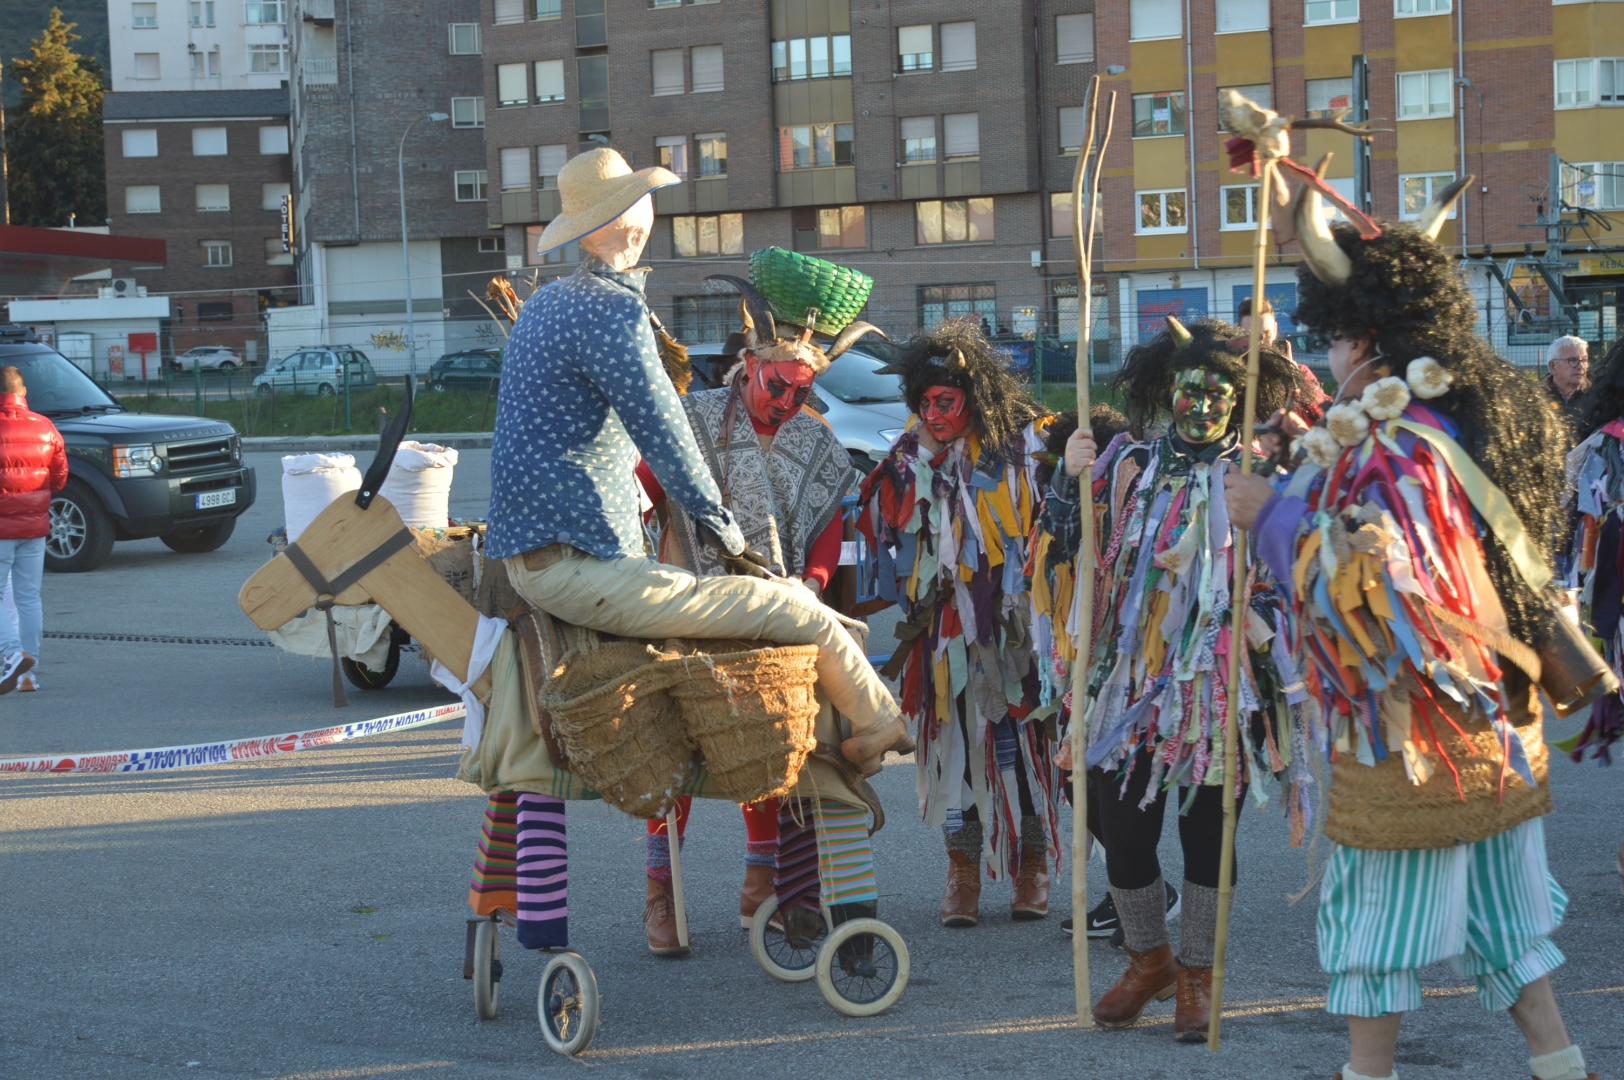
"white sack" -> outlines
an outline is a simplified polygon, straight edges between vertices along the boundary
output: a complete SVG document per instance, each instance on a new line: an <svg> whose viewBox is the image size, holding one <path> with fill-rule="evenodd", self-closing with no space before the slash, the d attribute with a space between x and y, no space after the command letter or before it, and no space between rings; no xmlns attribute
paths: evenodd
<svg viewBox="0 0 1624 1080"><path fill-rule="evenodd" d="M285 524L288 542L296 541L312 520L342 494L359 490L363 475L355 466L354 456L343 453L312 453L284 456L282 482Z"/></svg>
<svg viewBox="0 0 1624 1080"><path fill-rule="evenodd" d="M340 655L349 657L373 671L382 671L386 665L389 647L391 618L387 612L376 603L334 606L335 637ZM330 659L325 614L312 608L269 634L270 640L280 648L297 655Z"/></svg>
<svg viewBox="0 0 1624 1080"><path fill-rule="evenodd" d="M458 452L454 449L432 444L404 441L397 450L392 468L378 493L396 509L406 526L414 528L446 528L449 516L449 498Z"/></svg>

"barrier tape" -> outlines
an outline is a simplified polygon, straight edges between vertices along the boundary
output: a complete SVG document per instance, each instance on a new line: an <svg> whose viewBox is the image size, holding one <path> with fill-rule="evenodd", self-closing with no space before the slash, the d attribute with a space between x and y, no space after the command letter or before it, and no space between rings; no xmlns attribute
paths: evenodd
<svg viewBox="0 0 1624 1080"><path fill-rule="evenodd" d="M283 754L326 747L353 740L464 718L466 708L460 702L352 723L273 736L153 749L0 759L0 773L39 773L62 774L97 773L153 773L255 760Z"/></svg>

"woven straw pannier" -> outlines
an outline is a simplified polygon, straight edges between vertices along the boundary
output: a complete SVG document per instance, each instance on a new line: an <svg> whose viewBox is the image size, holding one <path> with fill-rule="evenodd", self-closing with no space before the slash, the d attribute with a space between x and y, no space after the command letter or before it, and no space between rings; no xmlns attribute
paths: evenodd
<svg viewBox="0 0 1624 1080"><path fill-rule="evenodd" d="M695 768L695 752L684 726L681 710L669 692L672 682L683 677L682 661L639 642L613 642L566 651L542 691L542 705L552 717L553 730L567 754L571 770L611 805L637 818L664 818Z"/></svg>
<svg viewBox="0 0 1624 1080"><path fill-rule="evenodd" d="M816 743L814 729L819 707L814 693L817 645L784 646L763 642L673 640L666 643L666 650L683 653L684 674L671 686L670 695L679 703L690 739L698 746L713 780L728 798L743 805L790 793Z"/></svg>

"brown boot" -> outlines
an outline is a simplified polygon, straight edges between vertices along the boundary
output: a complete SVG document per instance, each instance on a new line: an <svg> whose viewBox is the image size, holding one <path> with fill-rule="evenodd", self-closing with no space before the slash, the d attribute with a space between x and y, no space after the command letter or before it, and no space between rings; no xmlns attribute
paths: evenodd
<svg viewBox="0 0 1624 1080"><path fill-rule="evenodd" d="M1011 918L1018 920L1030 920L1044 918L1048 912L1050 883L1048 856L1046 848L1028 844L1022 846L1011 906Z"/></svg>
<svg viewBox="0 0 1624 1080"><path fill-rule="evenodd" d="M747 864L740 899L740 918L741 926L746 929L750 929L756 911L765 900L774 895L774 868L770 866Z"/></svg>
<svg viewBox="0 0 1624 1080"><path fill-rule="evenodd" d="M979 861L960 851L948 849L949 865L944 902L942 906L942 924L948 927L972 927L977 925L979 917L979 899L981 888Z"/></svg>
<svg viewBox="0 0 1624 1080"><path fill-rule="evenodd" d="M1208 1040L1212 1000L1212 967L1187 967L1181 961L1177 967L1177 987L1174 1035L1176 1042L1204 1042Z"/></svg>
<svg viewBox="0 0 1624 1080"><path fill-rule="evenodd" d="M644 916L647 931L649 948L656 956L684 956L691 950L679 943L672 882L647 878L648 888Z"/></svg>
<svg viewBox="0 0 1624 1080"><path fill-rule="evenodd" d="M1117 981L1093 1007L1093 1017L1102 1027L1114 1029L1127 1027L1136 1022L1151 1000L1164 1000L1175 995L1177 979L1176 965L1170 944L1164 943L1147 952L1140 953L1124 948L1130 958L1129 966Z"/></svg>
<svg viewBox="0 0 1624 1080"><path fill-rule="evenodd" d="M893 752L904 755L913 752L915 748L914 740L908 733L905 723L898 717L875 728L854 735L841 743L841 754L867 778L880 772L883 757L886 752Z"/></svg>

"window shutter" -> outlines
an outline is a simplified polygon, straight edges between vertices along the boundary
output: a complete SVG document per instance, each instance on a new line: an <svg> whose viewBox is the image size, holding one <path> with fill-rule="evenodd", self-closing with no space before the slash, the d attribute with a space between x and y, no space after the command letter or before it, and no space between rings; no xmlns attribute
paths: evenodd
<svg viewBox="0 0 1624 1080"><path fill-rule="evenodd" d="M525 5L524 0L495 0L493 22L497 24L515 23L525 21Z"/></svg>
<svg viewBox="0 0 1624 1080"><path fill-rule="evenodd" d="M1269 0L1217 0L1216 20L1217 32L1264 30L1270 27Z"/></svg>
<svg viewBox="0 0 1624 1080"><path fill-rule="evenodd" d="M123 156L127 158L142 157L158 157L157 132L152 129L127 129L122 132L122 142Z"/></svg>
<svg viewBox="0 0 1624 1080"><path fill-rule="evenodd" d="M1094 18L1092 13L1056 16L1057 64L1093 62L1094 57Z"/></svg>
<svg viewBox="0 0 1624 1080"><path fill-rule="evenodd" d="M230 205L229 184L196 184L195 190L196 209L200 211L229 211Z"/></svg>
<svg viewBox="0 0 1624 1080"><path fill-rule="evenodd" d="M656 50L651 53L653 78L653 94L657 96L664 95L680 94L684 93L683 49L671 49L669 50Z"/></svg>
<svg viewBox="0 0 1624 1080"><path fill-rule="evenodd" d="M941 70L946 71L975 69L977 65L976 46L976 24L972 21L967 22L946 23L941 26L942 54Z"/></svg>
<svg viewBox="0 0 1624 1080"><path fill-rule="evenodd" d="M691 51L692 79L691 85L693 93L716 92L724 90L723 47L719 45L693 47Z"/></svg>
<svg viewBox="0 0 1624 1080"><path fill-rule="evenodd" d="M1059 129L1060 145L1063 152L1074 152L1080 149L1083 139L1085 112L1082 107L1059 108Z"/></svg>
<svg viewBox="0 0 1624 1080"><path fill-rule="evenodd" d="M537 101L562 100L565 96L563 60L535 61L535 93Z"/></svg>
<svg viewBox="0 0 1624 1080"><path fill-rule="evenodd" d="M901 27L898 32L898 55L911 55L932 52L932 27L927 24Z"/></svg>
<svg viewBox="0 0 1624 1080"><path fill-rule="evenodd" d="M228 154L227 128L194 128L192 132L193 138L193 156L222 156Z"/></svg>
<svg viewBox="0 0 1624 1080"><path fill-rule="evenodd" d="M1352 78L1336 78L1330 79L1306 80L1305 86L1308 112L1312 113L1332 108L1349 108L1352 89Z"/></svg>
<svg viewBox="0 0 1624 1080"><path fill-rule="evenodd" d="M500 151L501 179L502 190L528 190L530 186L530 150L526 147L505 148Z"/></svg>
<svg viewBox="0 0 1624 1080"><path fill-rule="evenodd" d="M141 213L160 213L160 187L156 185L126 186L126 213L132 214Z"/></svg>
<svg viewBox="0 0 1624 1080"><path fill-rule="evenodd" d="M526 82L525 65L522 63L497 65L498 97L501 104L523 103L528 100Z"/></svg>
<svg viewBox="0 0 1624 1080"><path fill-rule="evenodd" d="M945 156L949 158L979 156L979 113L951 114L944 116L944 130Z"/></svg>
<svg viewBox="0 0 1624 1080"><path fill-rule="evenodd" d="M537 146L537 174L545 180L555 179L568 160L567 148L565 144Z"/></svg>
<svg viewBox="0 0 1624 1080"><path fill-rule="evenodd" d="M922 117L906 117L901 120L901 134L903 139L933 139L935 134L935 119L932 115Z"/></svg>
<svg viewBox="0 0 1624 1080"><path fill-rule="evenodd" d="M289 153L289 129L285 125L275 127L260 127L259 132L259 150L262 155L283 155Z"/></svg>
<svg viewBox="0 0 1624 1080"><path fill-rule="evenodd" d="M1139 39L1177 37L1183 35L1181 0L1130 0L1130 39Z"/></svg>

